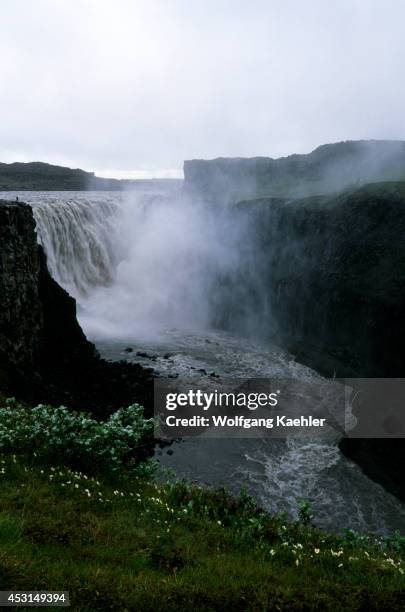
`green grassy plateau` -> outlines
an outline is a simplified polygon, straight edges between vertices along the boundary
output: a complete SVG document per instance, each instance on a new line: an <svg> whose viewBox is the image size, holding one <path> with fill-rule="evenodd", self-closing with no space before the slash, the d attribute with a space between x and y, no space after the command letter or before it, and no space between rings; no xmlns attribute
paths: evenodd
<svg viewBox="0 0 405 612"><path fill-rule="evenodd" d="M234 498L224 490L216 491L175 481L157 479L157 472L136 453L149 438L153 422L143 419L141 407L135 406L119 411L102 423L87 415L41 405L32 409L12 400L2 399L0 406L0 590L69 590L72 610L85 611L112 610L144 611L209 610L213 611L320 610L388 610L405 610L405 539L398 534L390 538L365 537L349 531L340 536L325 533L313 527L309 505L302 501L297 522L290 522L284 515L270 516L246 493Z"/></svg>

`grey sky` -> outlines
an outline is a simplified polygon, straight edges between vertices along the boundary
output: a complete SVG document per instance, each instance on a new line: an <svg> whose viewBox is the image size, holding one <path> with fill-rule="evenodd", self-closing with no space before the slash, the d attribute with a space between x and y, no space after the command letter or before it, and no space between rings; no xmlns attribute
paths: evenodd
<svg viewBox="0 0 405 612"><path fill-rule="evenodd" d="M181 173L183 159L199 157L271 155L276 156L309 151L321 143L360 138L405 138L405 1L399 0L80 0L0 0L0 162L41 160L94 170L103 175L175 175Z"/></svg>

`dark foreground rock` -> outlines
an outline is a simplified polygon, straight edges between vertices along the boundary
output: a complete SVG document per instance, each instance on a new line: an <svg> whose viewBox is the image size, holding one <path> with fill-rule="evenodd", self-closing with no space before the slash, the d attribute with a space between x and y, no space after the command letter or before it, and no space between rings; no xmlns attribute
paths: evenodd
<svg viewBox="0 0 405 612"><path fill-rule="evenodd" d="M76 319L76 302L52 278L47 270L45 254L36 242L35 225L31 208L25 204L0 201L0 392L34 403L63 404L72 408L88 410L99 416L103 416L123 406L136 402L144 405L148 414L152 414L153 394L153 383L152 370L124 362L112 363L102 360L97 353L93 344L87 340Z"/></svg>
<svg viewBox="0 0 405 612"><path fill-rule="evenodd" d="M340 450L348 457L357 463L370 478L379 483L387 490L405 503L405 490L403 473L405 458L404 439L363 439L343 438L339 444Z"/></svg>

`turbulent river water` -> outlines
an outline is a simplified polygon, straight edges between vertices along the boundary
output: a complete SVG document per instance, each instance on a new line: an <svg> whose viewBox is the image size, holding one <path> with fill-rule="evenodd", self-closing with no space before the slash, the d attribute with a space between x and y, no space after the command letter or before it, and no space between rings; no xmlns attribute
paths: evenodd
<svg viewBox="0 0 405 612"><path fill-rule="evenodd" d="M214 211L203 203L191 203L174 191L168 193L157 189L146 192L45 192L3 193L0 197L18 199L32 204L37 225L38 239L45 249L51 274L77 300L79 321L102 355L111 360L125 359L155 368L162 376L208 376L213 372L220 377L247 378L280 377L306 379L319 376L285 352L244 335L212 329L212 311L218 304L209 297L218 290L218 278L233 274L240 263L241 251L245 262L249 259L249 250L240 246L250 239L246 228L234 225L228 212ZM246 486L268 510L296 516L299 500L310 500L317 525L333 530L348 528L363 532L389 533L397 529L405 532L405 508L398 500L364 475L359 467L339 453L337 436L329 440L220 439L188 438L174 443L170 448L156 449L156 455L162 466L173 468L177 474L190 480L215 486L225 485L235 492Z"/></svg>

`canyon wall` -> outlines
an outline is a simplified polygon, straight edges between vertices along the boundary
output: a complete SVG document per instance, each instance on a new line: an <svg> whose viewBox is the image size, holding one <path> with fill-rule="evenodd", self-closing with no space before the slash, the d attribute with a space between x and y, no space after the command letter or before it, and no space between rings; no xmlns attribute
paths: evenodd
<svg viewBox="0 0 405 612"><path fill-rule="evenodd" d="M229 329L242 329L261 339L266 338L293 352L297 360L310 366L327 376L348 377L405 377L405 143L388 141L356 141L321 146L309 155L296 155L275 160L267 158L240 159L192 160L184 163L185 187L189 192L217 202L225 202L234 207L235 218L241 216L250 227L254 253L241 269L239 277L226 280L229 287L229 299L219 310L216 323ZM365 439L343 438L340 443L341 450L357 462L367 474L405 501L405 488L401 471L405 458L405 445L403 439Z"/></svg>
<svg viewBox="0 0 405 612"><path fill-rule="evenodd" d="M266 338L290 351L297 359L327 376L373 378L405 378L405 183L390 182L369 185L333 196L314 196L298 199L264 198L240 202L234 206L235 220L240 214L249 226L254 253L238 278L229 280L229 301L223 304L217 323L229 329L245 329L260 339ZM400 498L405 500L405 487L400 466L405 462L405 445L403 439L360 439L344 438L340 443L341 450L360 464L364 471Z"/></svg>
<svg viewBox="0 0 405 612"><path fill-rule="evenodd" d="M153 387L152 371L126 363L109 363L100 359L93 345L86 338L77 321L75 300L53 280L48 271L43 250L37 243L34 220L31 207L26 204L2 200L0 204L0 392L6 395L14 395L31 403L42 403L63 404L71 407L88 410L102 416L123 406L138 402L144 405L148 413L152 413Z"/></svg>
<svg viewBox="0 0 405 612"><path fill-rule="evenodd" d="M405 141L367 141L350 141L323 145L308 154L296 154L276 159L266 157L244 158L219 158L211 160L199 159L184 161L185 188L190 192L214 199L233 201L264 196L283 197L299 197L337 192L348 187L353 187L376 181L405 181Z"/></svg>
<svg viewBox="0 0 405 612"><path fill-rule="evenodd" d="M263 273L263 283L267 298L267 331L281 344L297 355L297 359L309 363L327 375L369 377L405 377L404 347L405 343L405 192L405 183L382 183L367 186L332 197L315 197L286 201L266 199L240 204L248 209L256 227L258 257Z"/></svg>
<svg viewBox="0 0 405 612"><path fill-rule="evenodd" d="M42 340L43 320L43 314L39 298L39 291L40 257L36 242L32 240L27 240L27 236L34 236L35 224L30 208L23 204L0 201L0 362L8 361L17 364L26 364L32 367L39 354L39 348Z"/></svg>

